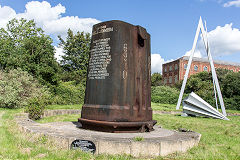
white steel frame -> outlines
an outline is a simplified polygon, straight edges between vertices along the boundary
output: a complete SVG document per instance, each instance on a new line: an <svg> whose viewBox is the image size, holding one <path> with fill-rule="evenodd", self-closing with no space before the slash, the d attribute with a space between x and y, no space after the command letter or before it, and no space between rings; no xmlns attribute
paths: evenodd
<svg viewBox="0 0 240 160"><path fill-rule="evenodd" d="M186 71L182 85L176 108L177 110L181 107L180 106L185 88L192 61L194 53L199 35L200 31L201 31L204 44L208 57L208 59L210 63L212 74L214 88L215 93L216 105L218 109L217 102L217 96L218 94L218 96L219 100L223 115L227 117L224 104L218 80L213 62L213 60L211 54L208 40L207 35L207 31L205 31L202 20L202 18L200 17L198 25L196 32L195 37L191 51L190 50L190 55ZM216 96L216 91L218 92ZM206 23L205 26L206 28ZM215 87L216 89L215 91Z"/></svg>

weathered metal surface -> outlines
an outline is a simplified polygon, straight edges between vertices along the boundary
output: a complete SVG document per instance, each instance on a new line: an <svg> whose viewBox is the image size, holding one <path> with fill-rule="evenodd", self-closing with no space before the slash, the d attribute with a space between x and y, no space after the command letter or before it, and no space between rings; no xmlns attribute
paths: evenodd
<svg viewBox="0 0 240 160"><path fill-rule="evenodd" d="M84 128L106 131L112 132L125 131L142 131L151 130L156 121L152 121L151 96L151 67L150 44L150 36L144 28L120 21L110 21L97 24L93 26L90 58L89 62L88 73L85 96L85 101L82 109L81 118L79 118L79 122L81 122ZM113 124L110 128L108 124Z"/></svg>

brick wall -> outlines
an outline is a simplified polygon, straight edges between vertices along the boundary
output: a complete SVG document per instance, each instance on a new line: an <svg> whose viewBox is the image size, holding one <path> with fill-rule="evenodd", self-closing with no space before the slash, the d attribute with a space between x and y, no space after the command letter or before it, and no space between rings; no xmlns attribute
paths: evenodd
<svg viewBox="0 0 240 160"><path fill-rule="evenodd" d="M162 70L163 84L170 85L174 85L177 81L182 80L183 80L186 70L188 62L188 60L187 60L182 57L174 61L164 64L163 65ZM210 72L211 70L210 64L209 62L195 61L193 60L191 65L188 77L189 77L194 74L204 71L206 71ZM215 68L221 68L231 70L235 72L239 72L240 70L240 66L229 65L228 63L224 64L222 64L214 63ZM175 65L177 66L175 69Z"/></svg>
<svg viewBox="0 0 240 160"><path fill-rule="evenodd" d="M180 68L179 63L179 59L165 64L163 64L162 77L163 75L163 84L169 85L173 85L174 84L178 81L179 81L179 73L180 69L179 66Z"/></svg>

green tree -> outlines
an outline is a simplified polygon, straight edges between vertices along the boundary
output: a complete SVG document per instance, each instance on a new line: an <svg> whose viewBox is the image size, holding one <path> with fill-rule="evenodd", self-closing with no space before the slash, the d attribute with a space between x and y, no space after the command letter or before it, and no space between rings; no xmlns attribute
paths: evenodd
<svg viewBox="0 0 240 160"><path fill-rule="evenodd" d="M240 96L240 72L236 73L237 72L231 72L233 73L228 73L226 76L222 86L223 90L223 95L224 93L225 97L229 98L237 95Z"/></svg>
<svg viewBox="0 0 240 160"><path fill-rule="evenodd" d="M50 86L58 84L58 80L57 73L59 69L58 63L55 61L54 55L55 51L52 45L52 40L49 36L45 35L42 29L37 27L33 20L28 21L24 19L16 20L18 19L12 19L7 25L6 29L0 28L0 65L2 69L6 70L20 68L28 72L38 79L42 84Z"/></svg>
<svg viewBox="0 0 240 160"><path fill-rule="evenodd" d="M62 56L61 65L66 73L65 74L65 79L63 76L63 81L64 79L80 81L85 80L87 72L88 60L89 59L90 47L91 38L89 33L79 32L78 31L75 35L72 30L69 29L67 33L66 41L61 38L61 36L58 36L60 41L59 45L63 48L64 54L64 56Z"/></svg>
<svg viewBox="0 0 240 160"><path fill-rule="evenodd" d="M159 73L153 73L151 76L151 86L158 86L162 85L162 75Z"/></svg>
<svg viewBox="0 0 240 160"><path fill-rule="evenodd" d="M239 104L240 98L240 72L236 73L235 72L231 72L226 75L222 85L223 91L224 102L226 106L226 108L240 110L240 102Z"/></svg>
<svg viewBox="0 0 240 160"><path fill-rule="evenodd" d="M240 74L239 72L237 73L230 70L222 69L217 69L216 71L224 101L225 105L227 109L235 109L240 110L240 102L239 104L240 96ZM189 93L194 92L201 97L206 101L215 107L214 88L213 90L212 73L210 72L201 72L191 76L190 77L187 82L185 90L185 93ZM182 86L178 85L178 88Z"/></svg>

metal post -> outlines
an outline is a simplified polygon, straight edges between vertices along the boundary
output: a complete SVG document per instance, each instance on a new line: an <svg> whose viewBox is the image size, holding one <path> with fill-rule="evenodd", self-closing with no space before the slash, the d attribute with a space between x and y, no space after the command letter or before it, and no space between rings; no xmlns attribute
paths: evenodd
<svg viewBox="0 0 240 160"><path fill-rule="evenodd" d="M190 69L190 68L192 61L194 53L196 46L200 31L200 28L202 21L201 17L200 17L198 25L195 36L193 44L191 51L190 56L187 67L186 72L184 76L184 78L180 93L177 104L176 108L177 110L181 107L180 106L182 99L186 84L188 76Z"/></svg>
<svg viewBox="0 0 240 160"><path fill-rule="evenodd" d="M208 59L210 63L212 74L213 81L213 85L217 87L216 88L218 94L219 100L221 107L223 115L226 116L226 113L224 104L220 88L218 80L212 58L209 46L209 43L207 38L207 34L205 31L202 21L201 17L200 17L198 26L195 37L193 45L190 56L188 63L187 69L185 74L182 86L179 97L178 102L176 107L177 111L180 107L180 103L181 105L182 98L186 84L190 68L192 61L192 60L196 46L197 41L199 34L200 30L201 31L203 40L208 57ZM217 98L216 95L215 98Z"/></svg>
<svg viewBox="0 0 240 160"><path fill-rule="evenodd" d="M220 103L223 115L226 116L227 116L225 109L225 108L221 92L218 80L215 69L213 62L213 61L210 50L208 41L206 33L203 26L202 25L201 30L203 37L203 39L207 53L211 68L212 74L212 76L214 80L216 87Z"/></svg>

